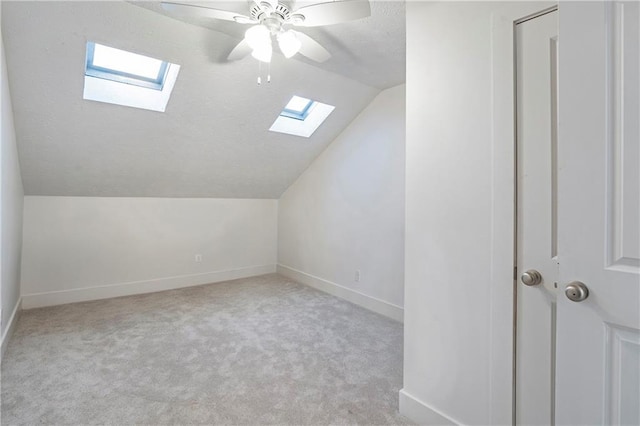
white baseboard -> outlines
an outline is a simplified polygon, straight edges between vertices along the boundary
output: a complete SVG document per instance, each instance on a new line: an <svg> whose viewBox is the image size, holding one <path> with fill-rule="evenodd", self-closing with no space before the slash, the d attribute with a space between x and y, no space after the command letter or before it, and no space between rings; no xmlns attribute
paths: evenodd
<svg viewBox="0 0 640 426"><path fill-rule="evenodd" d="M243 278L276 272L276 264L247 267L238 269L172 277L141 281L114 284L85 288L28 294L22 296L23 309L27 309L103 299L175 289Z"/></svg>
<svg viewBox="0 0 640 426"><path fill-rule="evenodd" d="M399 393L399 410L400 414L421 425L457 425L461 424L442 413L428 406L427 404L406 392L403 388Z"/></svg>
<svg viewBox="0 0 640 426"><path fill-rule="evenodd" d="M403 322L404 316L404 312L403 308L385 301L364 294L332 282L278 263L277 268L278 273L301 283L346 300L350 302L400 322Z"/></svg>
<svg viewBox="0 0 640 426"><path fill-rule="evenodd" d="M19 318L22 307L22 298L19 298L15 306L10 318L7 326L2 334L0 345L0 362L4 355L11 337L12 336Z"/></svg>

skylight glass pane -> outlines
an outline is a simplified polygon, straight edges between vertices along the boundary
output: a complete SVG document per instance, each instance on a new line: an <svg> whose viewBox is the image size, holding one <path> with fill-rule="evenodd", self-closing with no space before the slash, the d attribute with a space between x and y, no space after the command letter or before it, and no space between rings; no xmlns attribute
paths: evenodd
<svg viewBox="0 0 640 426"><path fill-rule="evenodd" d="M301 97L294 95L289 102L285 107L285 109L299 114L303 114L308 107L312 102L311 100Z"/></svg>
<svg viewBox="0 0 640 426"><path fill-rule="evenodd" d="M129 52L101 45L96 43L95 45L93 59L93 66L117 71L154 80L158 78L163 62L160 60Z"/></svg>
<svg viewBox="0 0 640 426"><path fill-rule="evenodd" d="M179 65L87 41L83 99L131 107L164 112L177 78L180 69Z"/></svg>
<svg viewBox="0 0 640 426"><path fill-rule="evenodd" d="M289 103L276 119L269 130L275 132L286 133L292 135L306 137L310 137L331 113L335 108L334 106L303 98L297 98L305 100L306 105ZM287 109L290 107L297 108L302 108L301 112Z"/></svg>

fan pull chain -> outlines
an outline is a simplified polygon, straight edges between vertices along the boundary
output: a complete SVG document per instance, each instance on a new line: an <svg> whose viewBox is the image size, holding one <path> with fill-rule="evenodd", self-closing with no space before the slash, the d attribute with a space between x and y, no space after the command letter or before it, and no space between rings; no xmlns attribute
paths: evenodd
<svg viewBox="0 0 640 426"><path fill-rule="evenodd" d="M261 85L262 81L262 76L261 78L262 70L262 61L258 61L258 66L259 64L258 70L257 85ZM267 83L270 83L271 81L270 68L270 63L269 61L267 68Z"/></svg>
<svg viewBox="0 0 640 426"><path fill-rule="evenodd" d="M258 66L259 64L258 70L257 85L261 85L261 61L258 61Z"/></svg>

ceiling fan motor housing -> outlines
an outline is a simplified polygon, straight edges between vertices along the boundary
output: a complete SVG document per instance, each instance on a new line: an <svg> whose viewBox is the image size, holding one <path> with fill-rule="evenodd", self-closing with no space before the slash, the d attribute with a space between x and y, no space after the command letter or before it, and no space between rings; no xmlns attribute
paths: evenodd
<svg viewBox="0 0 640 426"><path fill-rule="evenodd" d="M285 21L289 18L290 12L289 8L285 5L279 2L274 10L272 4L266 1L259 2L255 1L252 5L250 9L250 14L253 19L259 22L267 18L271 17L275 15L283 21Z"/></svg>
<svg viewBox="0 0 640 426"><path fill-rule="evenodd" d="M265 23L274 33L274 25L264 22L270 19L275 19L279 21L279 26L275 31L279 30L282 25L287 23L298 24L304 22L305 18L302 14L291 14L291 6L285 3L278 2L274 10L271 3L267 1L256 2L258 1L252 3L250 10L250 14L253 19L259 23Z"/></svg>

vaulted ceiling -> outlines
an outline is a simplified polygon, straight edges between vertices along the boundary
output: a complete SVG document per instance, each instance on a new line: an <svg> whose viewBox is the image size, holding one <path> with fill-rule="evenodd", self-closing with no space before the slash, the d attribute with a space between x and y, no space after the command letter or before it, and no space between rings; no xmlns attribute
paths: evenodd
<svg viewBox="0 0 640 426"><path fill-rule="evenodd" d="M372 17L328 27L304 29L332 53L332 59L319 65L303 58L286 59L275 53L271 66L272 83L257 85L258 62L250 56L234 63L224 59L242 37L243 26L229 22L198 20L183 21L165 13L156 2L24 2L2 1L2 28L24 188L27 195L277 198L364 108L383 89L405 82L404 2L371 2ZM92 41L181 64L181 70L165 113L82 100L86 41ZM281 110L293 94L336 106L326 122L308 139L267 131Z"/></svg>

